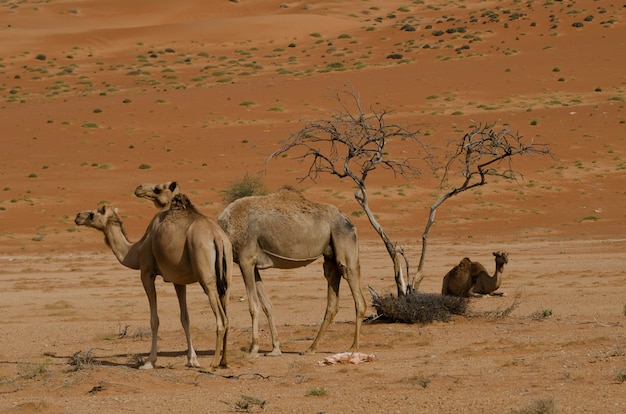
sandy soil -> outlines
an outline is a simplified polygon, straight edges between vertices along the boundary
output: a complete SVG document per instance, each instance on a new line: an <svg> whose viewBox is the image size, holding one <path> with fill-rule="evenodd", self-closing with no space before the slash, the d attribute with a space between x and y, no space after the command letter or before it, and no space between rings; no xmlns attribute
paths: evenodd
<svg viewBox="0 0 626 414"><path fill-rule="evenodd" d="M0 172L0 412L78 413L83 412L297 412L301 413L512 412L547 401L561 413L626 412L625 251L626 52L625 5L608 1L315 1L163 1L0 1L0 118L3 129ZM307 168L288 157L267 162L267 156L308 119L328 119L339 106L333 95L349 86L359 93L364 107L389 111L388 119L421 132L422 139L441 149L476 123L496 122L537 143L548 144L556 156L518 159L514 165L525 177L512 183L500 180L443 204L432 231L422 292L439 292L443 275L465 255L493 269L493 250L511 253L502 288L509 296L471 300L474 314L507 308L519 294L519 305L507 319L465 318L425 326L381 323L364 324L361 352L377 354L377 361L356 365L319 366L317 361L350 346L355 317L347 287L342 291L341 310L316 355L302 355L317 331L325 306L325 285L320 262L303 269L263 272L275 306L284 356L251 360L244 357L250 334L249 304L237 269L231 303L230 368L214 371L185 368L185 344L173 288L159 280L159 370L137 371L137 357L145 357L150 347L148 305L137 272L121 267L95 230L74 226L76 212L108 203L120 208L130 239L138 239L156 210L132 195L137 183L176 180L209 218L223 210L222 191L246 174L260 174L271 190L287 183L303 189L309 198L336 204L353 217L361 238L362 285L386 294L395 292L390 260L352 197L353 185L330 177L299 183ZM402 180L376 171L370 178L371 205L385 229L417 265L428 207L437 198L436 179L425 169L420 179ZM214 344L214 317L200 288L192 285L189 298L194 338L202 363L208 367ZM92 363L79 369L69 363L75 354L93 356ZM269 336L262 318L262 350L270 351ZM389 145L400 154L415 155L400 141Z"/></svg>

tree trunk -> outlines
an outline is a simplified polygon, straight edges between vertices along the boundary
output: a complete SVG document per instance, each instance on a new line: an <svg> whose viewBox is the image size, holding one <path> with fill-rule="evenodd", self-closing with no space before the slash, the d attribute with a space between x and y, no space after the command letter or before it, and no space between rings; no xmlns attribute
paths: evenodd
<svg viewBox="0 0 626 414"><path fill-rule="evenodd" d="M407 286L404 275L403 268L400 262L400 256L395 245L392 242L376 219L369 207L367 192L363 186L355 194L355 198L366 214L372 226L380 236L386 248L393 263L394 272L394 276L397 288L398 296L404 296L407 292Z"/></svg>

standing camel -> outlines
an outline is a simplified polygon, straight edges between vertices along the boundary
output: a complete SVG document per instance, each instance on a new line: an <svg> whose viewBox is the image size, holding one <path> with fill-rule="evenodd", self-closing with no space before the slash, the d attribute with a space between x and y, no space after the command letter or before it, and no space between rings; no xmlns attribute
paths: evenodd
<svg viewBox="0 0 626 414"><path fill-rule="evenodd" d="M356 324L354 338L350 351L358 351L361 325L367 306L360 287L360 267L356 228L336 206L309 201L298 191L288 186L271 195L245 197L232 202L222 213L217 220L232 242L234 260L241 269L249 300L249 309L252 320L252 339L250 350L250 357L258 357L259 343L259 303L266 315L271 332L273 348L269 355L281 355L280 346L269 297L265 292L259 270L271 268L287 269L305 266L324 256L323 270L328 284L326 312L316 338L305 353L314 353L323 334L337 313L339 288L342 276L347 280L354 300L356 313Z"/></svg>
<svg viewBox="0 0 626 414"><path fill-rule="evenodd" d="M171 224L176 221L167 210L155 216L141 240L135 243L128 241L121 219L114 208L104 206L97 210L90 210L77 213L75 224L91 227L101 231L105 234L105 241L121 264L132 269L140 269L142 283L150 304L150 319L152 335L152 343L149 359L140 369L150 369L155 366L157 358L157 344L159 321L157 310L155 277L162 274L165 281L174 283L180 307L180 317L186 337L188 348L188 367L199 367L195 350L192 344L189 326L189 319L186 300L186 284L199 282L209 297L216 316L217 324L217 334L215 355L211 366L226 365L226 333L228 326L226 318L226 303L232 270L232 249L228 239L219 227L213 228L211 220L205 219L208 223L194 225L195 231L191 235L204 235L204 243L189 244L194 246L192 250L187 247L174 244L170 245L166 254L159 250L162 245L163 231L158 232L161 242L154 242L153 238L156 234L162 220L167 219L169 223L168 230L171 234ZM181 248L178 266L174 266L168 260L177 250ZM213 285L217 288L223 300L214 305ZM161 271L155 256L168 267L166 273ZM205 250L197 252L198 244ZM194 275L187 272L193 266ZM192 221L186 222L191 228ZM197 217L198 222L203 220Z"/></svg>
<svg viewBox="0 0 626 414"><path fill-rule="evenodd" d="M463 259L444 276L442 286L442 295L448 295L464 297L481 297L485 295L498 296L506 295L501 292L495 292L501 285L504 265L508 263L508 253L503 251L493 252L495 258L496 266L494 275L489 275L485 267L481 264L477 262L473 262L467 257Z"/></svg>
<svg viewBox="0 0 626 414"><path fill-rule="evenodd" d="M327 307L323 322L314 341L305 353L314 353L321 337L338 312L338 298L340 282L343 276L348 282L354 299L356 312L356 323L354 340L350 350L358 351L360 331L366 308L366 303L360 287L360 269L356 229L346 216L334 206L309 201L298 191L288 186L271 195L247 197L237 200L230 204L218 218L218 222L227 233L233 245L234 260L241 269L249 300L249 308L252 320L252 340L250 348L250 357L257 357L259 348L259 304L267 317L274 349L266 355L281 355L277 331L273 317L271 301L265 291L259 270L271 268L288 269L305 266L324 255L324 273L328 283ZM135 191L136 196L152 200L157 207L167 205L166 199L179 191L175 181L161 184L140 184Z"/></svg>

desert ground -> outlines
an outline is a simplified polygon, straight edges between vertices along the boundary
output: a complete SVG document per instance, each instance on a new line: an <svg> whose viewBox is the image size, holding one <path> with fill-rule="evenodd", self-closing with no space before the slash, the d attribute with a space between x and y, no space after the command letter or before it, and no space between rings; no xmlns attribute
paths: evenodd
<svg viewBox="0 0 626 414"><path fill-rule="evenodd" d="M626 109L626 4L605 0L522 1L402 0L291 1L115 0L0 1L0 119L2 127L0 173L0 411L10 413L164 412L431 413L626 413ZM153 205L132 195L137 184L176 180L204 215L215 219L224 208L223 191L247 175L260 178L271 191L290 184L312 199L336 205L349 215L359 230L362 290L370 303L369 285L383 295L396 294L391 263L383 245L354 199L354 183L328 175L302 181L309 167L292 155L269 160L268 156L309 120L328 120L340 109L337 92L355 90L365 110L385 111L388 121L406 126L441 154L475 125L492 123L520 134L527 143L548 145L554 155L514 158L517 180L495 179L442 205L431 230L421 292L439 293L444 274L466 256L494 271L493 250L510 252L501 289L507 296L470 299L471 316L426 325L379 322L363 324L360 351L377 356L373 362L320 366L317 361L349 348L354 330L354 306L347 286L343 284L339 312L315 355L302 355L316 334L325 309L326 288L320 259L306 268L262 271L266 287L275 307L283 356L246 358L251 326L246 295L238 267L234 271L229 313L228 369L209 370L215 342L215 319L198 285L188 288L193 339L203 368L186 368L186 346L173 287L159 279L159 369L137 370L150 348L148 304L137 271L120 266L98 231L73 224L77 212L108 204L118 208L130 240L138 240L156 211ZM376 169L368 178L371 208L390 237L404 250L413 268L417 265L430 205L438 198L440 173L417 163L422 175L409 179ZM405 141L389 141L389 157L421 159ZM265 318L261 318L261 352L272 350ZM516 308L505 318L486 317L512 305L517 298ZM456 170L449 181L463 180Z"/></svg>

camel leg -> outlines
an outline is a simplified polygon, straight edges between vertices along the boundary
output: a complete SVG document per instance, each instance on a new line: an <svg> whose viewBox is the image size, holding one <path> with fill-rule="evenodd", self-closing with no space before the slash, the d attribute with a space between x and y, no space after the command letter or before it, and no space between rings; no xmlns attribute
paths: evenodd
<svg viewBox="0 0 626 414"><path fill-rule="evenodd" d="M205 292L208 297L210 305L216 317L216 343L215 347L214 358L211 364L211 368L217 368L218 366L225 367L227 366L225 352L226 354L226 346L225 346L228 328L228 321L226 313L219 296L216 291L218 289L213 289L208 287L206 282L203 281L206 279L201 279L200 283Z"/></svg>
<svg viewBox="0 0 626 414"><path fill-rule="evenodd" d="M152 341L149 359L140 369L151 369L155 367L157 359L157 343L159 323L159 319L157 311L157 299L155 285L155 275L149 272L141 271L141 277L142 283L148 299L150 310L150 321Z"/></svg>
<svg viewBox="0 0 626 414"><path fill-rule="evenodd" d="M468 292L468 297L471 297L480 298L484 297L484 295L479 293L474 292L472 286Z"/></svg>
<svg viewBox="0 0 626 414"><path fill-rule="evenodd" d="M186 285L175 284L175 289L177 296L179 304L180 310L180 320L184 330L187 342L188 350L188 358L187 367L201 367L197 360L196 352L193 346L190 331L190 322L187 305L186 298Z"/></svg>
<svg viewBox="0 0 626 414"><path fill-rule="evenodd" d="M365 313L367 306L366 301L360 287L360 276L359 272L352 269L346 269L347 271L345 277L350 287L355 304L356 317L355 324L355 334L353 342L348 352L357 352L359 349L360 332Z"/></svg>
<svg viewBox="0 0 626 414"><path fill-rule="evenodd" d="M270 299L264 289L264 285L257 267L254 268L256 289L262 309L267 318L272 340L272 351L264 355L267 356L280 356L282 353L280 349L280 344L278 338L278 334L273 315L273 307Z"/></svg>
<svg viewBox="0 0 626 414"><path fill-rule="evenodd" d="M341 273L336 262L325 258L323 267L324 269L324 274L328 282L327 299L327 306L325 316L315 339L311 345L303 354L310 354L315 353L319 342L322 336L334 318L338 311L338 302L339 290L341 279Z"/></svg>
<svg viewBox="0 0 626 414"><path fill-rule="evenodd" d="M224 328L224 334L222 338L222 356L220 361L219 366L224 367L228 366L226 354L228 334L230 329L230 326L228 318L228 304L230 292L230 287L227 288L223 296L220 296L220 308L222 311L222 317Z"/></svg>
<svg viewBox="0 0 626 414"><path fill-rule="evenodd" d="M239 263L239 265L244 281L247 293L249 305L249 310L252 322L252 337L249 351L249 358L257 358L259 349L259 324L258 320L259 312L259 299L257 293L254 274L254 265Z"/></svg>

